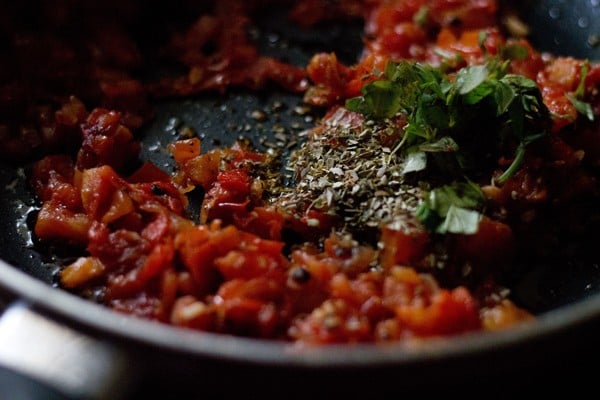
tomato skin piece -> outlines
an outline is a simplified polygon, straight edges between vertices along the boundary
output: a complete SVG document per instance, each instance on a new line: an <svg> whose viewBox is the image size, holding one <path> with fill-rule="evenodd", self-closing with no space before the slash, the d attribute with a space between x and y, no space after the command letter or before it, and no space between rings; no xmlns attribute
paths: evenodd
<svg viewBox="0 0 600 400"><path fill-rule="evenodd" d="M232 250L222 257L215 259L215 265L226 280L239 279L249 279L261 276L266 274L271 270L275 269L280 266L280 262L272 257L260 253L256 251L247 251Z"/></svg>
<svg viewBox="0 0 600 400"><path fill-rule="evenodd" d="M76 244L85 245L88 240L88 231L92 222L87 214L74 212L65 207L55 200L51 200L44 203L40 209L34 229L36 236L44 240L65 240Z"/></svg>
<svg viewBox="0 0 600 400"><path fill-rule="evenodd" d="M310 104L321 107L335 104L345 99L346 87L349 81L353 78L353 74L351 70L338 61L337 56L333 53L320 53L313 56L307 67L307 73L314 85L307 92L304 97L305 101Z"/></svg>
<svg viewBox="0 0 600 400"><path fill-rule="evenodd" d="M348 98L356 97L361 95L361 90L363 86L374 81L378 77L373 71L384 71L386 65L390 58L386 55L371 53L364 56L360 63L352 67L353 71L352 75L349 78L345 91L345 97ZM328 110L328 115L332 110Z"/></svg>
<svg viewBox="0 0 600 400"><path fill-rule="evenodd" d="M365 31L369 34L374 36L379 34L385 29L389 29L396 26L400 23L412 22L414 16L425 4L427 0L413 0L397 1L387 1L375 8L369 14L366 24Z"/></svg>
<svg viewBox="0 0 600 400"><path fill-rule="evenodd" d="M83 137L82 145L77 157L77 165L79 169L84 169L91 168L103 165L109 165L120 172L128 166L130 162L136 160L141 146L139 142L134 140L133 134L126 126L121 123L121 113L115 111L102 108L96 108L90 114L85 124L81 126Z"/></svg>
<svg viewBox="0 0 600 400"><path fill-rule="evenodd" d="M382 282L383 274L372 272L359 275L355 279L351 279L343 273L338 273L330 280L330 294L332 298L337 298L342 299L350 305L358 309L362 315L366 315L370 322L375 323L383 319L393 317L393 312L391 308L386 305L383 299L383 287Z"/></svg>
<svg viewBox="0 0 600 400"><path fill-rule="evenodd" d="M429 12L429 16L434 22L440 26L459 26L466 29L481 29L495 24L498 10L498 4L497 0L433 0L428 2Z"/></svg>
<svg viewBox="0 0 600 400"><path fill-rule="evenodd" d="M422 46L426 45L427 37L425 31L421 28L412 22L403 22L396 25L393 29L387 30L380 34L376 40L368 43L367 48L372 52L376 54L384 54L392 59L417 58L423 51Z"/></svg>
<svg viewBox="0 0 600 400"><path fill-rule="evenodd" d="M243 231L255 234L262 238L277 241L281 240L282 230L285 224L285 220L284 216L275 210L263 207L255 207L252 211L233 214L233 223Z"/></svg>
<svg viewBox="0 0 600 400"><path fill-rule="evenodd" d="M146 240L153 244L160 243L168 234L170 230L171 226L169 217L165 211L156 215L154 219L145 226L141 232L141 236Z"/></svg>
<svg viewBox="0 0 600 400"><path fill-rule="evenodd" d="M235 196L231 197L245 196L250 193L250 178L247 172L243 170L239 169L234 169L221 172L217 175L217 180L221 185L224 190L229 191L235 193Z"/></svg>
<svg viewBox="0 0 600 400"><path fill-rule="evenodd" d="M190 138L192 139L179 140L172 143L168 145L168 149L177 163L183 163L191 159L200 155L201 149L201 144L200 139L196 138Z"/></svg>
<svg viewBox="0 0 600 400"><path fill-rule="evenodd" d="M544 203L549 198L549 192L547 182L541 177L533 171L526 169L521 169L514 174L500 189L497 195L497 200L501 204L509 207L512 209L523 209L527 207Z"/></svg>
<svg viewBox="0 0 600 400"><path fill-rule="evenodd" d="M263 239L247 232L242 232L231 226L225 228L220 232L225 231L229 232L222 237L215 237L213 240L225 241L215 253L214 261L214 266L221 274L226 281L237 279L247 280L264 276L280 276L283 272L288 263L287 259L283 256L282 251L284 246L284 242Z"/></svg>
<svg viewBox="0 0 600 400"><path fill-rule="evenodd" d="M184 172L186 177L194 184L200 184L206 191L218 176L220 164L225 154L221 151L213 151L191 158L182 164L181 168Z"/></svg>
<svg viewBox="0 0 600 400"><path fill-rule="evenodd" d="M187 295L177 298L170 314L169 321L176 326L185 327L191 329L206 331L218 331L218 319L217 310L214 306L210 306L200 301L192 295Z"/></svg>
<svg viewBox="0 0 600 400"><path fill-rule="evenodd" d="M234 226L229 226L215 231L211 231L205 226L199 226L201 227L184 230L176 234L174 243L182 262L190 272L201 293L206 293L212 289L219 281L219 275L217 270L214 265L215 259L222 256L235 249L241 241L240 233Z"/></svg>
<svg viewBox="0 0 600 400"><path fill-rule="evenodd" d="M151 246L149 242L141 237L138 233L122 229L111 231L107 225L94 221L88 231L88 243L87 250L91 255L100 259L104 264L109 272L122 273L136 268L141 266L145 260L146 256L151 250Z"/></svg>
<svg viewBox="0 0 600 400"><path fill-rule="evenodd" d="M527 57L522 60L512 60L510 66L511 71L516 74L524 76L535 81L541 70L545 67L545 63L540 53L534 49L528 41L522 39L517 41L507 41L507 44L515 44L527 50Z"/></svg>
<svg viewBox="0 0 600 400"><path fill-rule="evenodd" d="M125 186L122 180L110 166L103 166L84 170L82 180L81 196L83 208L90 217L96 220L101 220L103 216L109 209L112 197L116 190L120 187Z"/></svg>
<svg viewBox="0 0 600 400"><path fill-rule="evenodd" d="M134 296L125 298L109 299L107 303L114 311L123 313L150 320L160 320L161 303L159 298L153 294L145 292L140 292Z"/></svg>
<svg viewBox="0 0 600 400"><path fill-rule="evenodd" d="M562 128L574 122L578 116L578 112L573 103L567 98L567 94L574 92L579 84L581 77L581 73L584 61L568 57L557 57L547 64L544 69L539 72L536 81L541 90L544 103L552 114L554 124L553 131L557 132Z"/></svg>
<svg viewBox="0 0 600 400"><path fill-rule="evenodd" d="M72 208L81 205L77 189L74 185L75 170L73 162L69 156L65 155L49 155L34 163L32 170L30 179L36 195L42 201L47 201L54 197L59 197L62 203L68 205Z"/></svg>
<svg viewBox="0 0 600 400"><path fill-rule="evenodd" d="M106 269L100 260L94 257L79 257L77 260L63 269L60 274L61 278L61 282L66 288L73 289L84 286L85 284L94 279L103 276Z"/></svg>
<svg viewBox="0 0 600 400"><path fill-rule="evenodd" d="M148 281L152 278L158 275L170 266L175 256L175 250L173 244L169 242L155 245L145 261L138 275L139 279L144 282Z"/></svg>
<svg viewBox="0 0 600 400"><path fill-rule="evenodd" d="M111 300L132 297L148 288L151 280L157 277L170 267L175 253L171 242L154 246L147 256L142 254L137 264L141 264L134 267L125 273L113 276L108 283L106 297Z"/></svg>
<svg viewBox="0 0 600 400"><path fill-rule="evenodd" d="M553 114L553 119L554 123L553 128L553 132L558 132L559 130L572 123L577 119L578 113L575 107L569 99L565 95L565 90L555 85L549 84L542 88L542 95L544 102L548 108Z"/></svg>
<svg viewBox="0 0 600 400"><path fill-rule="evenodd" d="M317 210L311 209L303 215L299 217L293 216L286 218L286 228L288 228L308 241L316 240L323 235L328 233L334 227L339 223L339 216L329 215Z"/></svg>
<svg viewBox="0 0 600 400"><path fill-rule="evenodd" d="M144 162L136 171L127 178L127 182L134 184L142 183L163 182L170 182L170 175L156 166L156 165L151 162Z"/></svg>
<svg viewBox="0 0 600 400"><path fill-rule="evenodd" d="M411 228L401 229L397 229L389 225L382 228L380 240L383 246L380 257L380 261L383 268L387 269L397 265L410 265L417 261L425 255L426 246L429 242L429 235L423 227L415 226Z"/></svg>
<svg viewBox="0 0 600 400"><path fill-rule="evenodd" d="M516 306L513 302L508 299L505 299L496 305L482 309L481 316L482 324L485 330L491 331L507 329L515 325L514 324L526 321L533 321L535 317L527 311Z"/></svg>
<svg viewBox="0 0 600 400"><path fill-rule="evenodd" d="M247 75L247 86L252 88L261 89L269 80L292 92L301 93L305 91L308 87L308 82L305 70L282 62L274 58L266 57L261 57L245 72Z"/></svg>
<svg viewBox="0 0 600 400"><path fill-rule="evenodd" d="M495 266L501 265L511 260L516 250L514 238L512 230L509 226L501 222L492 220L488 217L483 217L479 224L478 232L472 235L455 235L455 250L460 259L470 262L476 270L493 270Z"/></svg>
<svg viewBox="0 0 600 400"><path fill-rule="evenodd" d="M296 319L290 328L288 334L301 344L308 346L341 343L354 343L367 342L372 340L372 331L370 321L364 316L359 314L358 310L350 306L343 299L331 299L326 301L307 316Z"/></svg>
<svg viewBox="0 0 600 400"><path fill-rule="evenodd" d="M249 280L237 279L230 280L221 285L215 297L215 304L219 314L223 316L223 320L221 329L243 335L262 337L274 337L284 322L283 316L278 313L277 307L283 300L283 275L272 277L257 277Z"/></svg>
<svg viewBox="0 0 600 400"><path fill-rule="evenodd" d="M481 323L479 317L478 304L464 287L459 287L451 291L443 290L433 296L431 304L422 307L414 306L400 306L396 308L396 314L400 321L400 325L405 327L412 334L419 337L452 335L481 329Z"/></svg>
<svg viewBox="0 0 600 400"><path fill-rule="evenodd" d="M154 182L127 186L127 192L138 205L140 209L151 210L165 208L178 215L183 215L184 210L188 203L188 199L182 195L172 183L167 181L152 181Z"/></svg>

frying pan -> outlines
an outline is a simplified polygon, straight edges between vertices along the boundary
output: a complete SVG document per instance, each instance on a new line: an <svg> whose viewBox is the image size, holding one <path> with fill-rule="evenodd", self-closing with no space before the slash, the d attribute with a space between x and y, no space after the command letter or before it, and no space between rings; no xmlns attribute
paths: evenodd
<svg viewBox="0 0 600 400"><path fill-rule="evenodd" d="M600 352L596 338L600 330L600 268L597 262L532 272L515 294L517 301L537 312L538 319L503 332L481 333L462 337L436 340L423 346L387 345L334 346L298 351L286 344L187 331L125 316L56 288L55 277L58 259L51 257L52 250L38 245L28 230L35 216L35 203L24 178L24 166L1 163L0 188L5 188L0 199L0 241L0 294L5 310L0 321L0 394L9 399L30 398L58 399L85 398L104 399L162 397L166 398L223 397L242 391L251 396L292 398L367 395L371 397L414 394L478 393L484 389L487 397L503 390L536 386L554 389L559 381L569 379L564 388L583 376L582 356L593 360ZM156 102L156 118L144 129L142 157L170 171L172 164L164 149L181 126L189 126L202 133L204 148L226 145L242 134L260 146L282 127L288 127L287 135L311 125L311 116L293 111L300 102L299 96L271 89L267 94L232 90L222 97L202 95L193 98ZM536 46L562 55L600 59L600 48L591 46L600 30L600 3L594 0L569 1L551 0L521 3L523 19L532 27L531 39ZM282 57L298 65L305 65L313 52L335 50L344 63L355 62L361 43L359 22L303 29L289 25L276 9L260 18L256 34L261 52ZM251 117L255 109L269 112L266 121L257 121Z"/></svg>

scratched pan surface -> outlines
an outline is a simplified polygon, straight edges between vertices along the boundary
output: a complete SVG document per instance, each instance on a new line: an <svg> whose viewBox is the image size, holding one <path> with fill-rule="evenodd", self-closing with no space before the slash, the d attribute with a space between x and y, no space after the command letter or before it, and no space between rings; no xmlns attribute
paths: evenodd
<svg viewBox="0 0 600 400"><path fill-rule="evenodd" d="M0 264L0 299L7 303L24 298L37 310L82 331L108 340L131 353L149 377L157 377L147 391L162 389L173 393L214 391L220 393L237 390L237 385L222 385L224 379L233 379L262 394L292 388L297 395L307 393L356 393L367 390L371 394L425 388L431 383L470 385L477 389L484 383L490 387L500 384L490 376L509 376L511 381L526 385L533 376L553 376L544 366L563 363L565 355L600 354L599 345L593 345L593 334L599 332L600 304L600 266L595 260L567 263L549 268L532 268L515 282L514 301L539 313L539 321L507 332L471 336L432 344L426 348L356 346L352 347L334 347L296 354L285 345L200 333L186 332L122 316L56 288L57 260L63 255L39 245L30 232L37 206L24 180L27 166L0 165L0 187L3 191L0 197L0 258L6 262ZM274 89L261 93L234 90L221 97L208 95L156 103L156 118L144 129L142 158L153 162L169 171L173 169L165 146L178 137L184 128L192 128L203 140L203 148L227 145L243 135L264 150L277 141L289 142L289 138L311 126L318 114L299 112L301 97ZM357 59L361 47L360 22L302 30L288 24L279 9L261 16L252 32L263 54L278 56L298 65L305 65L316 51L335 51L343 62L350 64ZM559 54L600 59L598 47L594 47L596 34L600 32L600 6L596 0L524 3L526 20L534 26L531 37L535 44Z"/></svg>

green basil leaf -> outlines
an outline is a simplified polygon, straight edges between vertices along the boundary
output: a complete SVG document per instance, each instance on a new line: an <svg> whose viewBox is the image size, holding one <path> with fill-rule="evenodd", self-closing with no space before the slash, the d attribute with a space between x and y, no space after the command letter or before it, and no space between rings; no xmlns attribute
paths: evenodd
<svg viewBox="0 0 600 400"><path fill-rule="evenodd" d="M503 114L507 112L510 105L515 98L516 94L513 88L508 84L502 81L498 81L494 88L494 99L496 103L497 107L496 114L499 115Z"/></svg>
<svg viewBox="0 0 600 400"><path fill-rule="evenodd" d="M502 49L502 54L503 58L513 60L525 60L529 54L529 50L524 46L517 44L513 44L507 46Z"/></svg>
<svg viewBox="0 0 600 400"><path fill-rule="evenodd" d="M413 22L417 25L422 27L426 25L428 21L429 15L429 8L426 6L421 6L421 8L414 14L413 18Z"/></svg>
<svg viewBox="0 0 600 400"><path fill-rule="evenodd" d="M504 76L499 80L509 85L514 88L519 88L523 90L527 90L530 89L534 90L538 90L537 84L532 80L524 76L513 74L508 74Z"/></svg>
<svg viewBox="0 0 600 400"><path fill-rule="evenodd" d="M457 75L456 82L456 89L459 94L464 95L470 92L476 88L481 84L488 78L489 74L488 69L486 65L478 65L470 67L461 69Z"/></svg>
<svg viewBox="0 0 600 400"><path fill-rule="evenodd" d="M345 107L352 111L359 112L377 118L388 118L393 116L401 109L401 99L398 94L399 90L391 81L380 80L382 81L376 81L363 87L363 97L348 99Z"/></svg>
<svg viewBox="0 0 600 400"><path fill-rule="evenodd" d="M455 152L459 150L458 144L450 137L446 136L435 142L428 142L418 146L419 150L422 152Z"/></svg>
<svg viewBox="0 0 600 400"><path fill-rule="evenodd" d="M465 94L463 98L464 103L468 105L474 105L479 103L485 98L489 96L495 92L495 85L491 82L486 82L482 83L468 93Z"/></svg>
<svg viewBox="0 0 600 400"><path fill-rule="evenodd" d="M585 81L586 81L589 70L589 61L587 61L583 63L581 70L580 76L580 81L576 90L573 95L578 99L582 99L585 95Z"/></svg>
<svg viewBox="0 0 600 400"><path fill-rule="evenodd" d="M567 99L573 104L578 112L584 116L589 120L593 122L595 118L591 104L578 99L574 96L570 94L566 94Z"/></svg>
<svg viewBox="0 0 600 400"><path fill-rule="evenodd" d="M437 227L436 232L442 234L449 233L469 235L477 233L482 215L478 212L451 205L443 222Z"/></svg>
<svg viewBox="0 0 600 400"><path fill-rule="evenodd" d="M426 169L427 165L427 157L424 151L418 151L416 152L411 152L407 154L404 162L404 166L402 172L404 174L414 172L418 172Z"/></svg>
<svg viewBox="0 0 600 400"><path fill-rule="evenodd" d="M455 182L455 183L437 188L430 191L419 208L417 214L417 218L429 229L438 233L455 233L472 234L476 232L481 215L478 210L484 206L486 200L479 186L471 182Z"/></svg>

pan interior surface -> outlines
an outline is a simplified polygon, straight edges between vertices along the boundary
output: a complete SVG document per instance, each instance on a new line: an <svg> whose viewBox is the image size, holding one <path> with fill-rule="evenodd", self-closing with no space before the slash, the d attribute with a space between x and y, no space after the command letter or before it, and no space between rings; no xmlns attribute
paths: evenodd
<svg viewBox="0 0 600 400"><path fill-rule="evenodd" d="M518 2L518 7L522 8L523 19L530 27L530 40L537 46L555 54L596 60L600 60L600 48L599 44L600 32L600 5L594 1L578 0L572 1L546 0L544 1L532 1Z"/></svg>

